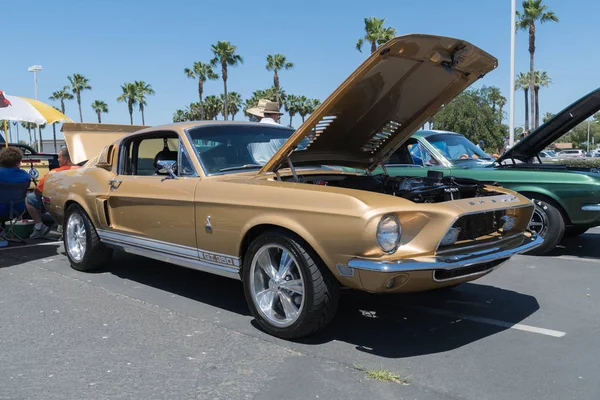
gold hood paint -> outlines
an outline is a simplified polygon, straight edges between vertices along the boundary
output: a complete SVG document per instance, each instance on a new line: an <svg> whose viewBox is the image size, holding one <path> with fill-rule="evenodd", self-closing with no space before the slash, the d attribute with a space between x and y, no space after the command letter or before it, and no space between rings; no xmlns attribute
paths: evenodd
<svg viewBox="0 0 600 400"><path fill-rule="evenodd" d="M497 66L497 59L473 45L460 39L418 34L412 34L394 38L382 46L351 74L312 114L258 173L272 172L287 164L288 154L294 165L335 165L369 169L375 168L380 161L388 157L411 135L446 104L477 80ZM306 148L292 152L306 138L309 142Z"/></svg>
<svg viewBox="0 0 600 400"><path fill-rule="evenodd" d="M72 162L77 164L95 157L99 155L105 147L113 143L122 137L136 131L146 128L146 126L132 125L104 124L88 123L64 123L61 130L65 138L65 140Z"/></svg>

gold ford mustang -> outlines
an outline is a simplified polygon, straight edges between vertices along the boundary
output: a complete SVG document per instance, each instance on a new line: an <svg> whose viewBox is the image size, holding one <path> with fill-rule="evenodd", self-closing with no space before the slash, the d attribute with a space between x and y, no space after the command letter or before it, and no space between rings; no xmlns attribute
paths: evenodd
<svg viewBox="0 0 600 400"><path fill-rule="evenodd" d="M452 286L487 275L513 255L539 246L543 240L527 230L534 206L527 198L505 189L469 180L431 174L424 178L394 177L369 173L389 157L409 156L408 151L401 151L407 139L445 104L498 64L493 57L463 40L425 35L409 35L395 38L378 49L327 98L299 129L261 123L212 121L190 122L148 128L97 124L64 124L63 130L74 161L84 163L82 168L49 175L43 194L47 210L64 226L64 243L72 268L88 272L107 264L113 248L175 264L242 280L249 308L262 327L272 335L290 339L308 335L326 326L335 314L340 286L377 293L422 291ZM350 173L341 168L345 166L360 172Z"/></svg>

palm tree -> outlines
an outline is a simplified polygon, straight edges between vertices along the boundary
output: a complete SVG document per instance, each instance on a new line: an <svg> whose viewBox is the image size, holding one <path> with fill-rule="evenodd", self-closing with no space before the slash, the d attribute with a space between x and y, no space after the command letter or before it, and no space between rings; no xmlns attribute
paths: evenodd
<svg viewBox="0 0 600 400"><path fill-rule="evenodd" d="M56 126L57 122L53 123L52 122L53 134L53 144L54 150L56 153L58 152L56 134ZM56 107L52 107L55 109L59 111L62 111ZM63 113L64 115L64 112Z"/></svg>
<svg viewBox="0 0 600 400"><path fill-rule="evenodd" d="M396 34L396 29L389 27L384 27L385 18L381 19L374 17L364 18L365 29L365 33L364 37L359 39L356 44L356 49L362 53L362 47L365 41L371 44L371 53L375 52L378 46L383 44L392 39Z"/></svg>
<svg viewBox="0 0 600 400"><path fill-rule="evenodd" d="M221 74L224 85L224 99L225 99L223 107L225 120L227 120L228 112L227 80L228 76L228 66L236 66L241 63L243 63L243 59L240 55L236 54L237 46L232 45L229 41L218 41L217 44L213 44L211 47L214 57L211 61L211 66L216 66L220 64L221 68Z"/></svg>
<svg viewBox="0 0 600 400"><path fill-rule="evenodd" d="M534 78L534 84L535 106L535 128L537 129L539 126L539 91L540 87L547 87L553 82L549 75L545 72L535 71Z"/></svg>
<svg viewBox="0 0 600 400"><path fill-rule="evenodd" d="M137 93L138 86L134 83L125 83L121 85L122 93L117 99L118 102L127 102L131 125L133 125L133 108L137 103L138 96Z"/></svg>
<svg viewBox="0 0 600 400"><path fill-rule="evenodd" d="M543 123L545 123L551 119L556 115L554 114L549 112L545 112L542 119Z"/></svg>
<svg viewBox="0 0 600 400"><path fill-rule="evenodd" d="M0 131L4 132L5 140L8 144L11 140L9 140L10 121L6 120L0 120ZM6 125L6 130L5 128Z"/></svg>
<svg viewBox="0 0 600 400"><path fill-rule="evenodd" d="M286 100L284 103L285 111L289 114L290 120L289 126L291 127L293 126L292 121L293 117L298 113L299 109L299 100L298 96L290 94L291 95L288 95Z"/></svg>
<svg viewBox="0 0 600 400"><path fill-rule="evenodd" d="M179 109L178 109L174 112L173 117L173 121L174 123L187 121L188 119L188 114L186 111Z"/></svg>
<svg viewBox="0 0 600 400"><path fill-rule="evenodd" d="M135 81L134 83L136 86L136 97L142 117L142 125L145 125L144 112L144 108L146 105L146 95L154 95L155 93L150 84L147 84L143 81Z"/></svg>
<svg viewBox="0 0 600 400"><path fill-rule="evenodd" d="M306 116L309 112L309 103L308 105L309 100L304 96L303 95L298 97L297 107L298 113L301 117L302 119L303 124Z"/></svg>
<svg viewBox="0 0 600 400"><path fill-rule="evenodd" d="M203 92L203 87L204 83L208 80L214 80L218 79L218 75L213 70L211 65L203 63L199 61L193 64L193 69L185 68L184 71L187 77L194 79L198 79L198 90L200 109L200 119L204 119L203 98L202 100Z"/></svg>
<svg viewBox="0 0 600 400"><path fill-rule="evenodd" d="M29 138L29 143L27 144L32 145L33 143L32 141L31 130L36 128L36 124L28 122L22 122L21 125L24 129L27 129Z"/></svg>
<svg viewBox="0 0 600 400"><path fill-rule="evenodd" d="M71 85L72 92L76 97L78 104L79 111L80 117L80 122L83 122L82 112L81 105L81 92L84 90L91 90L92 88L89 83L89 79L84 76L80 74L73 74L72 76L68 76L68 79Z"/></svg>
<svg viewBox="0 0 600 400"><path fill-rule="evenodd" d="M515 85L515 90L524 90L525 100L525 130L529 130L529 114L528 110L529 106L528 99L528 95L530 84L529 73L519 73L516 80Z"/></svg>
<svg viewBox="0 0 600 400"><path fill-rule="evenodd" d="M491 103L493 113L496 113L496 107L499 111L498 113L499 123L501 123L503 116L503 108L505 105L507 100L502 94L499 88L495 86L490 87L486 88L488 101Z"/></svg>
<svg viewBox="0 0 600 400"><path fill-rule="evenodd" d="M308 114L311 114L320 106L321 102L319 99L310 99L307 104L308 106Z"/></svg>
<svg viewBox="0 0 600 400"><path fill-rule="evenodd" d="M242 106L242 100L241 95L237 92L229 92L228 95L228 99L227 101L229 109L229 113L231 116L233 121L236 113L239 112L239 111ZM221 95L221 100L224 104L223 98L223 95ZM224 109L222 112L224 113Z"/></svg>
<svg viewBox="0 0 600 400"><path fill-rule="evenodd" d="M269 71L273 71L273 78L274 86L276 94L276 100L280 108L282 104L279 92L279 76L278 72L281 70L287 70L291 69L295 66L292 62L288 62L285 56L282 54L277 53L277 54L267 56L267 60L266 69Z"/></svg>
<svg viewBox="0 0 600 400"><path fill-rule="evenodd" d="M536 22L544 23L550 21L559 22L558 18L553 11L549 11L547 6L542 4L542 0L525 0L522 2L523 12L517 11L517 15L516 30L528 30L529 34L530 71L529 82L529 88L533 89L535 87L534 78L534 60L535 48ZM532 90L530 95L531 115L532 126L534 121L534 105L535 99L534 90Z"/></svg>
<svg viewBox="0 0 600 400"><path fill-rule="evenodd" d="M204 105L205 115L206 119L211 120L216 120L218 116L224 109L224 105L222 99L214 95L210 95L205 98Z"/></svg>
<svg viewBox="0 0 600 400"><path fill-rule="evenodd" d="M66 85L63 88L63 89L53 92L49 99L55 101L60 101L60 103L61 107L59 111L61 111L64 115L65 113L65 105L64 101L67 100L71 100L75 97L68 91L71 89L70 86Z"/></svg>
<svg viewBox="0 0 600 400"><path fill-rule="evenodd" d="M107 104L103 101L99 100L95 100L91 105L91 106L96 113L98 118L98 123L101 123L101 113L108 113L108 108Z"/></svg>

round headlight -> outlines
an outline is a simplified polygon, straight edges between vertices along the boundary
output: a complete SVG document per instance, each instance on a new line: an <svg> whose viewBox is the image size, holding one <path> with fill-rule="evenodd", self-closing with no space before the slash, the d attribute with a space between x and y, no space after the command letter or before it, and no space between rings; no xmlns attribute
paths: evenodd
<svg viewBox="0 0 600 400"><path fill-rule="evenodd" d="M377 228L377 242L382 251L386 253L392 253L396 251L399 245L401 234L401 227L397 217L394 215L384 215L380 221Z"/></svg>

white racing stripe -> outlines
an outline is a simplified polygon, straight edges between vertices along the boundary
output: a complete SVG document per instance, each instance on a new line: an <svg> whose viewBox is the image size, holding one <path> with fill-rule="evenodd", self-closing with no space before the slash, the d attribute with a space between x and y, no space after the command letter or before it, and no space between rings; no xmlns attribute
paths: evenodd
<svg viewBox="0 0 600 400"><path fill-rule="evenodd" d="M535 333L558 338L566 335L565 332L558 331L522 324L506 322L488 318L473 316L426 307L410 306L408 308L439 315L462 319L470 321L512 329Z"/></svg>

